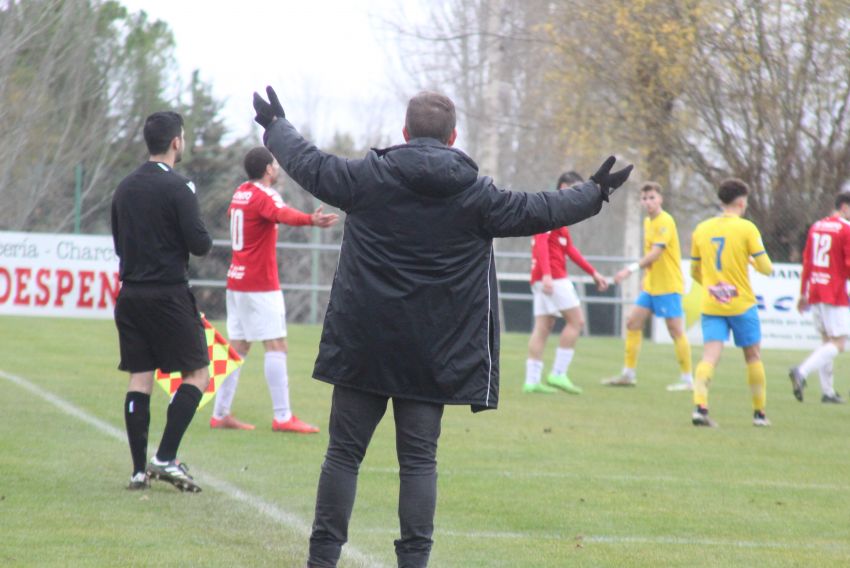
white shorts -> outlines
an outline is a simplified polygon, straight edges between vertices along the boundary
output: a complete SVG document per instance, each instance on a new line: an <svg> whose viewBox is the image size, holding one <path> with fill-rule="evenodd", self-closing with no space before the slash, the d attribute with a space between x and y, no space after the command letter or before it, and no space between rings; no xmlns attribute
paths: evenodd
<svg viewBox="0 0 850 568"><path fill-rule="evenodd" d="M538 281L532 284L533 302L533 313L535 317L544 315L561 316L563 311L571 309L579 306L580 302L573 283L567 279L553 279L553 290L552 294L545 294L543 291L543 285L542 281Z"/></svg>
<svg viewBox="0 0 850 568"><path fill-rule="evenodd" d="M846 306L836 306L828 304L819 303L811 305L815 329L820 333L829 337L843 337L850 336L850 309Z"/></svg>
<svg viewBox="0 0 850 568"><path fill-rule="evenodd" d="M285 317L286 313L284 299L282 291L264 292L245 292L226 290L227 329L228 338L253 342L282 338L286 338L287 332Z"/></svg>

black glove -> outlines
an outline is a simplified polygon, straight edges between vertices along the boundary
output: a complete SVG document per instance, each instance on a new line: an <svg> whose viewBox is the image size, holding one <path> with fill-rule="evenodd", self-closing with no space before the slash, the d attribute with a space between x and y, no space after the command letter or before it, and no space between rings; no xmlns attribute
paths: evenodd
<svg viewBox="0 0 850 568"><path fill-rule="evenodd" d="M617 159L611 155L589 179L600 186L603 200L607 202L611 192L621 186L628 178L633 168L633 164L613 173L609 172Z"/></svg>
<svg viewBox="0 0 850 568"><path fill-rule="evenodd" d="M253 104L256 114L254 120L266 129L276 118L285 118L285 114L281 104L275 92L271 86L266 86L266 92L270 102L266 102L257 92L254 92L253 99Z"/></svg>

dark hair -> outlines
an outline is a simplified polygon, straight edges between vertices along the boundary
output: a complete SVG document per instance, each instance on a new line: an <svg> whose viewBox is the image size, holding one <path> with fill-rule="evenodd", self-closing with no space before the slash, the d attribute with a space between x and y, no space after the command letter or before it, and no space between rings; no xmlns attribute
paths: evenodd
<svg viewBox="0 0 850 568"><path fill-rule="evenodd" d="M850 192L841 192L836 195L835 200L835 209L840 209L841 206L845 204L850 204Z"/></svg>
<svg viewBox="0 0 850 568"><path fill-rule="evenodd" d="M181 136L183 125L183 117L178 113L171 111L160 111L147 116L143 130L143 134L148 150L151 155L159 155L167 152L172 140L176 137Z"/></svg>
<svg viewBox="0 0 850 568"><path fill-rule="evenodd" d="M438 93L426 91L422 91L410 99L407 107L405 125L410 138L428 137L436 139L444 143L448 142L456 125L456 115L454 103L447 97Z"/></svg>
<svg viewBox="0 0 850 568"><path fill-rule="evenodd" d="M244 168L250 180L256 180L262 178L265 173L266 167L274 161L274 157L267 148L260 146L251 149L246 155L243 162Z"/></svg>
<svg viewBox="0 0 850 568"><path fill-rule="evenodd" d="M646 182L641 186L640 191L643 193L651 191L654 191L660 195L662 194L662 187L659 183L650 181Z"/></svg>
<svg viewBox="0 0 850 568"><path fill-rule="evenodd" d="M720 183L717 194L721 202L726 205L730 204L736 199L742 196L747 196L749 192L749 186L743 181L736 178L728 178Z"/></svg>
<svg viewBox="0 0 850 568"><path fill-rule="evenodd" d="M573 170L562 173L557 180L556 188L560 189L562 185L566 184L567 186L571 186L577 183L583 182L584 180L580 174Z"/></svg>

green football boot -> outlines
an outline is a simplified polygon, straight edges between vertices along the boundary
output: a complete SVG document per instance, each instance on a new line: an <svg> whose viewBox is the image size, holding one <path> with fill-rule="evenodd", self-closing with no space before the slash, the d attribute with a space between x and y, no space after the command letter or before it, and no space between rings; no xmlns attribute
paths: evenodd
<svg viewBox="0 0 850 568"><path fill-rule="evenodd" d="M527 394L531 393L544 394L555 394L557 391L557 389L550 387L545 384L541 383L531 384L526 383L523 385L522 392Z"/></svg>
<svg viewBox="0 0 850 568"><path fill-rule="evenodd" d="M548 385L562 390L570 394L580 394L583 392L581 388L573 384L566 374L553 374L548 374L547 381Z"/></svg>

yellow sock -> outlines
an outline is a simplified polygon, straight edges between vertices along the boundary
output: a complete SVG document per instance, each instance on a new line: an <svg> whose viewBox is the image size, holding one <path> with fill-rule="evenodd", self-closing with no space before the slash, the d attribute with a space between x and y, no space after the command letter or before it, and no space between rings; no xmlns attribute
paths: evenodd
<svg viewBox="0 0 850 568"><path fill-rule="evenodd" d="M752 363L747 364L747 381L750 388L752 399L753 411L764 411L766 403L766 374L762 361L757 361Z"/></svg>
<svg viewBox="0 0 850 568"><path fill-rule="evenodd" d="M693 400L695 405L704 407L708 407L708 385L712 377L714 369L714 365L705 361L701 361L696 367L694 384L693 389Z"/></svg>
<svg viewBox="0 0 850 568"><path fill-rule="evenodd" d="M674 339L675 350L681 373L684 374L690 374L692 371L691 350L689 342L686 336L683 334Z"/></svg>
<svg viewBox="0 0 850 568"><path fill-rule="evenodd" d="M624 367L630 369L635 369L637 364L638 356L640 351L643 332L641 328L637 330L627 330L625 344L625 358Z"/></svg>

